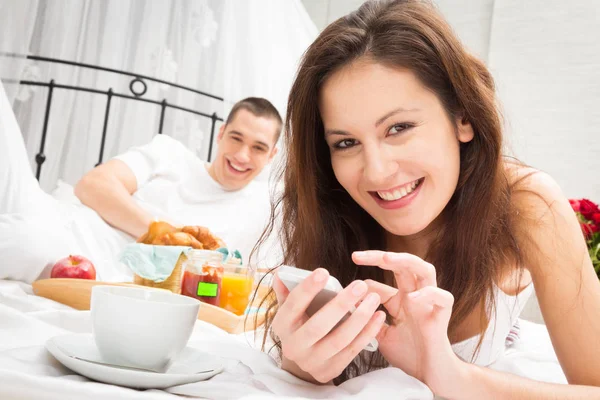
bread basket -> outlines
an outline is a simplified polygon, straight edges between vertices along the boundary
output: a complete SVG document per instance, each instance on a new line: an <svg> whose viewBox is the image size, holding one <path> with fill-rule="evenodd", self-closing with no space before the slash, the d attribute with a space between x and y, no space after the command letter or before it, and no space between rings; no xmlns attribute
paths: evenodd
<svg viewBox="0 0 600 400"><path fill-rule="evenodd" d="M177 294L181 294L181 287L184 268L184 265L188 258L182 253L179 257L173 270L170 276L165 280L161 282L155 282L153 281L134 274L134 279L133 281L135 284L154 288L165 289Z"/></svg>

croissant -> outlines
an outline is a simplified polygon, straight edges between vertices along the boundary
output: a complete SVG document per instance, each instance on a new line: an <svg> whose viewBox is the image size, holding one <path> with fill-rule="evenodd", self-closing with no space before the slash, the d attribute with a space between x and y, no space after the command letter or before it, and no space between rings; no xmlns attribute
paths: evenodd
<svg viewBox="0 0 600 400"><path fill-rule="evenodd" d="M199 226L185 226L182 228L177 228L166 222L160 221L155 221L150 224L148 231L137 240L138 243L157 245L190 246L196 249L202 249L215 250L221 247L226 247L225 243L219 238L213 235L208 228Z"/></svg>
<svg viewBox="0 0 600 400"><path fill-rule="evenodd" d="M219 238L212 235L208 228L197 226L184 226L181 230L186 233L190 234L203 244L205 249L215 250L221 247L226 247L224 242Z"/></svg>
<svg viewBox="0 0 600 400"><path fill-rule="evenodd" d="M204 249L203 244L190 234L183 232L175 232L171 233L166 233L162 235L155 238L150 244L156 245L187 246L191 247L195 249Z"/></svg>
<svg viewBox="0 0 600 400"><path fill-rule="evenodd" d="M163 221L153 221L150 225L148 231L143 236L138 239L138 243L153 244L154 240L159 237L165 234L177 232L177 228L176 228L168 223Z"/></svg>

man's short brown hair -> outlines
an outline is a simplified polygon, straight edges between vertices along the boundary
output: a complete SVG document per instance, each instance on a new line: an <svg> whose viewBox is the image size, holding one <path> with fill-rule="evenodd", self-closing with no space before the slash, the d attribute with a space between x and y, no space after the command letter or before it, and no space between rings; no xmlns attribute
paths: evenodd
<svg viewBox="0 0 600 400"><path fill-rule="evenodd" d="M280 136L283 123L281 116L271 102L264 98L254 97L249 97L235 103L227 117L226 124L229 124L235 117L238 112L243 109L258 117L273 119L277 122L278 126L275 136L275 142L276 144Z"/></svg>

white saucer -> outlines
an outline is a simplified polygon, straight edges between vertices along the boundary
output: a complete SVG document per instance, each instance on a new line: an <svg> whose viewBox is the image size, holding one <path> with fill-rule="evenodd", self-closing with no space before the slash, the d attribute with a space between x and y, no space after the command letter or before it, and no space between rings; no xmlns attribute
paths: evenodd
<svg viewBox="0 0 600 400"><path fill-rule="evenodd" d="M170 368L164 373L127 369L99 364L83 360L78 358L93 360L102 360L91 334L68 334L51 338L46 343L46 349L62 364L73 371L93 380L116 385L140 389L162 389L178 385L206 380L220 373L223 369L223 365L219 358L187 346Z"/></svg>

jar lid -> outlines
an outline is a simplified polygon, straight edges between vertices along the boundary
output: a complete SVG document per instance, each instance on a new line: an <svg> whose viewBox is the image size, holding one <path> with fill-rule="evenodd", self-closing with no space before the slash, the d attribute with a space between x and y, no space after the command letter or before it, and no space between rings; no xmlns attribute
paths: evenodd
<svg viewBox="0 0 600 400"><path fill-rule="evenodd" d="M202 250L194 249L189 251L188 256L189 261L199 262L208 261L221 263L223 260L223 254L220 252L212 250Z"/></svg>

